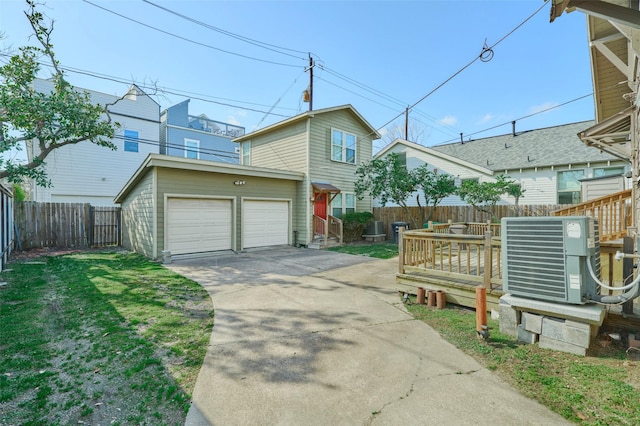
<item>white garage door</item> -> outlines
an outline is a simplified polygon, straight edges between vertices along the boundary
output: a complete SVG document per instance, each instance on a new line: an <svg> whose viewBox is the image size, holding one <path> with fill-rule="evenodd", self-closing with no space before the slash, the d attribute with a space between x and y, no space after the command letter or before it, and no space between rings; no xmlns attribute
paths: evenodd
<svg viewBox="0 0 640 426"><path fill-rule="evenodd" d="M168 247L172 254L180 254L204 252L222 250L228 250L232 248L232 204L230 200L190 199L182 198L169 198L167 212L168 233L167 237Z"/></svg>
<svg viewBox="0 0 640 426"><path fill-rule="evenodd" d="M243 204L243 244L244 248L258 247L288 244L289 238L289 206L287 201L261 201L245 201Z"/></svg>

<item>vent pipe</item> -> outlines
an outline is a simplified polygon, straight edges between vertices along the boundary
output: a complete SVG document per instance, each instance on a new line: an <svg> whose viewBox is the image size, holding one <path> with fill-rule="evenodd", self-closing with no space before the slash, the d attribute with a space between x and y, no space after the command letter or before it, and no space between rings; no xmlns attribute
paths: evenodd
<svg viewBox="0 0 640 426"><path fill-rule="evenodd" d="M516 135L516 122L515 120L511 122L512 126L512 136L515 137Z"/></svg>

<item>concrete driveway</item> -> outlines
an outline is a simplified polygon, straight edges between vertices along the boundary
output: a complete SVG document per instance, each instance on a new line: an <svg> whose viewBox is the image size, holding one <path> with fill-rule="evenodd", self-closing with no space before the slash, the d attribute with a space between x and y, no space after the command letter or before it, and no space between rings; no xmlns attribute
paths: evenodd
<svg viewBox="0 0 640 426"><path fill-rule="evenodd" d="M519 394L472 359L445 341L427 325L414 319L406 312L394 287L397 259L379 260L324 251L283 247L238 254L228 254L196 259L174 261L169 268L200 283L211 295L215 311L215 323L209 347L195 387L192 405L187 417L186 425L443 425L549 425L569 423L539 404Z"/></svg>

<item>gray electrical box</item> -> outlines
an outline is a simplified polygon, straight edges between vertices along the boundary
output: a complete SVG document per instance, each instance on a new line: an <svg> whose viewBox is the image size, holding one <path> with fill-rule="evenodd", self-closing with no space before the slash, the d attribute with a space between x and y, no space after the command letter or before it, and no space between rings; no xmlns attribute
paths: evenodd
<svg viewBox="0 0 640 426"><path fill-rule="evenodd" d="M583 304L589 302L592 296L597 294L599 287L589 272L586 264L590 261L596 277L600 275L600 253L598 237L598 225L595 219L584 216L567 216L565 217L539 217L503 218L501 226L503 281L504 292L517 296L548 301L576 304Z"/></svg>

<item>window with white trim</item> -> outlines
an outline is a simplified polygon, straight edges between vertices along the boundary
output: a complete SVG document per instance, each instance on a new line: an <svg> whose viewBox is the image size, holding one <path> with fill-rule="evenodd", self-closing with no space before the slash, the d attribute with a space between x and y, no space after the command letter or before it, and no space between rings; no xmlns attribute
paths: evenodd
<svg viewBox="0 0 640 426"><path fill-rule="evenodd" d="M577 204L581 202L581 186L580 179L584 179L584 170L578 169L580 170L575 170L559 171L557 174L557 190L558 204Z"/></svg>
<svg viewBox="0 0 640 426"><path fill-rule="evenodd" d="M350 213L355 212L355 207L356 201L355 194L351 193L341 193L336 195L331 204L331 216L339 217L346 213Z"/></svg>
<svg viewBox="0 0 640 426"><path fill-rule="evenodd" d="M336 129L331 129L331 159L335 161L346 162L344 163L355 164L356 160L356 145L357 137L353 134Z"/></svg>
<svg viewBox="0 0 640 426"><path fill-rule="evenodd" d="M620 166L618 167L595 168L594 167L593 173L593 178L600 177L616 175L620 175L623 174L625 170L624 166Z"/></svg>
<svg viewBox="0 0 640 426"><path fill-rule="evenodd" d="M185 158L195 159L199 159L199 140L186 139L184 140L185 152Z"/></svg>
<svg viewBox="0 0 640 426"><path fill-rule="evenodd" d="M138 131L124 129L124 151L129 152L139 152L139 135Z"/></svg>
<svg viewBox="0 0 640 426"><path fill-rule="evenodd" d="M244 141L246 142L242 142L242 151L241 164L244 165L250 165L251 163L251 146L249 141Z"/></svg>

